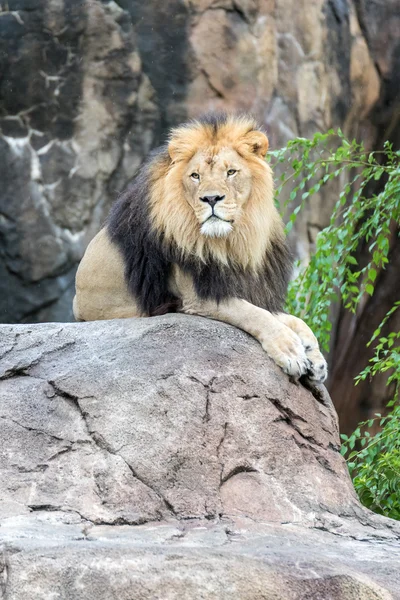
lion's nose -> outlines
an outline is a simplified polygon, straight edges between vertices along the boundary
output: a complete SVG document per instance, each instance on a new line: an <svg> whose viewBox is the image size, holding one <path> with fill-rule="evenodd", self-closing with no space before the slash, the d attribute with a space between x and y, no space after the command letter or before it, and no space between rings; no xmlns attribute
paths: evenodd
<svg viewBox="0 0 400 600"><path fill-rule="evenodd" d="M217 202L218 202L224 199L225 197L225 195L221 196L217 195L212 195L214 196L204 196L200 198L200 200L207 203L213 208Z"/></svg>

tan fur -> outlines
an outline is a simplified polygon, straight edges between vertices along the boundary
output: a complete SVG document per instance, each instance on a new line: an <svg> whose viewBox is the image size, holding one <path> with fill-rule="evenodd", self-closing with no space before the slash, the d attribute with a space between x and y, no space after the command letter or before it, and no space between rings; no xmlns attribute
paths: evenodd
<svg viewBox="0 0 400 600"><path fill-rule="evenodd" d="M109 240L106 229L102 229L90 243L79 266L76 277L76 294L73 304L73 309L76 320L81 321L136 317L143 316L132 296L129 292L125 283L123 259L118 249Z"/></svg>
<svg viewBox="0 0 400 600"><path fill-rule="evenodd" d="M253 119L232 117L215 132L213 127L195 122L172 131L169 143L170 161L162 157L153 163L150 173L150 215L153 227L169 242L174 242L183 254L196 256L205 261L209 255L228 266L228 260L256 271L261 265L271 240L283 237L283 225L273 201L273 183L271 169L263 158L269 146L265 134L254 130ZM229 323L246 331L257 339L270 357L290 375L297 377L311 371L311 378L322 382L327 376L326 362L320 352L314 335L304 322L286 314L274 315L237 297L220 303L198 299L191 278L174 265L169 285L170 291L182 301L182 312L200 315ZM74 313L77 320L107 319L145 316L140 311L125 282L122 256L103 229L90 244L77 272ZM220 237L211 237L202 233L202 228L209 220L211 207L201 199L208 194L217 194L225 197L213 208L220 220L231 223L232 231ZM191 172L200 174L198 182L191 177ZM231 169L237 169L231 179L226 174Z"/></svg>

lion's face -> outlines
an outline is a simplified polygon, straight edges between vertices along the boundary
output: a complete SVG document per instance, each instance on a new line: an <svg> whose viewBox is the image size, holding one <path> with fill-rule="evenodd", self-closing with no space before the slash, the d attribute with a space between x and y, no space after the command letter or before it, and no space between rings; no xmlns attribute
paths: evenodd
<svg viewBox="0 0 400 600"><path fill-rule="evenodd" d="M199 150L188 163L183 176L183 184L185 196L195 215L200 227L201 234L211 237L223 237L229 234L240 220L243 209L250 195L252 186L252 174L248 164L233 148L224 147L215 152L210 149Z"/></svg>
<svg viewBox="0 0 400 600"><path fill-rule="evenodd" d="M149 172L152 180L149 198L150 218L155 231L162 235L163 244L171 244L183 254L205 261L210 256L224 264L231 262L256 269L264 262L266 250L272 240L283 236L283 224L273 202L273 182L271 169L264 158L268 148L268 140L265 134L257 129L255 122L249 117L236 117L227 115L222 118L205 119L188 123L171 131L167 152L160 155L153 163Z"/></svg>

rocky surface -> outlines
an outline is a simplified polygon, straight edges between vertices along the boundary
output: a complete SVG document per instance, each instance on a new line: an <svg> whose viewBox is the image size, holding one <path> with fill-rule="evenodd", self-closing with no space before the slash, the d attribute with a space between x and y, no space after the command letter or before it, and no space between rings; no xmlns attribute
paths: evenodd
<svg viewBox="0 0 400 600"><path fill-rule="evenodd" d="M117 191L133 176L151 147L163 140L168 127L210 109L226 108L251 111L267 129L272 147L278 147L294 136L341 126L346 133L364 138L372 146L379 127L392 121L396 96L398 0L365 3L361 0L167 0L91 0L14 0L0 5L0 176L3 185L0 191L0 323L72 320L71 304L75 269L88 243L100 226ZM294 244L298 255L306 260L317 233L327 222L338 190L332 188L316 196L297 226ZM368 113L379 104L379 117L372 123Z"/></svg>
<svg viewBox="0 0 400 600"><path fill-rule="evenodd" d="M359 505L340 454L336 414L323 386L312 391L292 382L269 360L257 342L242 332L227 325L196 317L170 315L158 318L94 323L1 326L0 331L0 540L0 597L8 600L58 598L68 600L117 597L123 599L298 599L400 599L400 527L396 522L373 515Z"/></svg>
<svg viewBox="0 0 400 600"><path fill-rule="evenodd" d="M0 4L0 177L3 185L0 194L0 322L72 320L71 300L73 296L76 267L89 241L99 229L111 203L122 184L131 178L154 143L154 133L158 118L153 89L142 67L130 18L115 2L83 2L79 0L20 0Z"/></svg>

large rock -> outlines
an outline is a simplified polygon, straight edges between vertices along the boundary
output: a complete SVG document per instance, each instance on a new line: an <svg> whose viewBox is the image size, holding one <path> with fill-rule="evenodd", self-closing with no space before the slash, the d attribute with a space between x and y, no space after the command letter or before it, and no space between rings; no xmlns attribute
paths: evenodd
<svg viewBox="0 0 400 600"><path fill-rule="evenodd" d="M400 526L360 507L339 450L337 419L324 387L309 390L290 381L267 357L257 342L235 328L203 318L171 315L159 318L68 325L4 326L0 329L0 505L2 560L0 564L0 597L9 600L58 598L64 600L105 599L252 599L373 599L400 598Z"/></svg>

